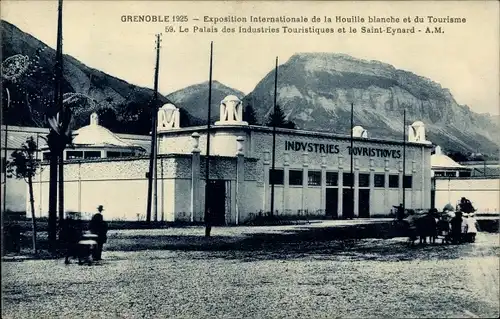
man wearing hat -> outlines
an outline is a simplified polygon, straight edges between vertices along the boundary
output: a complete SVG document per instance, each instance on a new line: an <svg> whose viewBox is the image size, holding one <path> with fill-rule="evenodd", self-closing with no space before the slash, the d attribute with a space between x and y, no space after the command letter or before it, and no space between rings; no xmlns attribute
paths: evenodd
<svg viewBox="0 0 500 319"><path fill-rule="evenodd" d="M89 229L91 233L98 236L97 241L97 248L93 257L95 261L101 260L101 256L103 247L103 244L107 242L107 237L108 225L104 220L102 214L103 209L104 211L103 205L99 205L97 208L97 213L93 215L89 225Z"/></svg>

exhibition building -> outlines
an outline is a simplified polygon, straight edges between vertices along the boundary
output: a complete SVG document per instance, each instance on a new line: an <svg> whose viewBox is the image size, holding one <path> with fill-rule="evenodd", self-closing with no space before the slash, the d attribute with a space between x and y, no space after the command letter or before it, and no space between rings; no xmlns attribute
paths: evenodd
<svg viewBox="0 0 500 319"><path fill-rule="evenodd" d="M228 96L220 103L220 119L212 126L179 127L179 110L172 104L165 105L158 112L156 168L154 174L153 220L198 222L204 219L205 199L216 224L236 224L243 223L257 214L273 210L276 215L312 215L328 218L365 218L389 214L392 208L404 202L406 208L431 208L431 158L432 144L426 140L424 123L417 121L407 128L407 140L382 140L368 136L368 132L358 125L347 135L278 128L250 125L242 119L243 110L241 100L235 96ZM86 212L92 213L97 205L104 205L107 219L145 220L148 187L149 157L143 154L140 147L121 140L106 129L100 129L97 116L93 113L90 127L80 128L77 138L83 142L75 149L70 150L65 162L65 207L67 211ZM34 191L41 207L47 207L49 170L47 163L35 180ZM209 167L209 197L205 198L207 130L210 134ZM120 152L126 156L109 156L110 152ZM101 156L84 156L87 150ZM273 153L273 135L275 148Z"/></svg>

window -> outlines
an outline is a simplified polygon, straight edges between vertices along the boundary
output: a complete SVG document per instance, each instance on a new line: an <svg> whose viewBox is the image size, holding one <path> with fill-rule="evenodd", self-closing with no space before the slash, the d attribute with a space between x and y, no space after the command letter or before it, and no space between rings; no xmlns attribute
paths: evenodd
<svg viewBox="0 0 500 319"><path fill-rule="evenodd" d="M269 179L269 184L273 184L273 180L274 181L274 185L283 185L284 177L284 171L281 169L275 169L274 172L271 168L270 170Z"/></svg>
<svg viewBox="0 0 500 319"><path fill-rule="evenodd" d="M338 173L336 172L326 172L326 186L338 186Z"/></svg>
<svg viewBox="0 0 500 319"><path fill-rule="evenodd" d="M471 176L471 172L469 171L460 171L459 173L459 177L469 177Z"/></svg>
<svg viewBox="0 0 500 319"><path fill-rule="evenodd" d="M404 176L404 178L403 182L404 188L412 188L412 176Z"/></svg>
<svg viewBox="0 0 500 319"><path fill-rule="evenodd" d="M84 158L86 159L101 158L101 152L99 151L85 151L84 154Z"/></svg>
<svg viewBox="0 0 500 319"><path fill-rule="evenodd" d="M83 152L81 151L67 151L66 154L67 159L79 159L83 158Z"/></svg>
<svg viewBox="0 0 500 319"><path fill-rule="evenodd" d="M385 174L375 174L374 177L374 187L385 187Z"/></svg>
<svg viewBox="0 0 500 319"><path fill-rule="evenodd" d="M346 187L354 186L353 183L353 175L350 174L352 173L343 173L343 186L348 186Z"/></svg>
<svg viewBox="0 0 500 319"><path fill-rule="evenodd" d="M112 151L107 151L107 155L105 155L109 158L113 158L120 157L121 155L121 153L120 152Z"/></svg>
<svg viewBox="0 0 500 319"><path fill-rule="evenodd" d="M389 175L389 188L398 188L399 186L399 176L397 175Z"/></svg>
<svg viewBox="0 0 500 319"><path fill-rule="evenodd" d="M126 152L112 151L107 151L106 155L108 158L112 158L123 157L133 156L134 154L130 152Z"/></svg>
<svg viewBox="0 0 500 319"><path fill-rule="evenodd" d="M369 177L371 175L364 173L360 173L359 176L359 187L368 187L370 186L370 182Z"/></svg>
<svg viewBox="0 0 500 319"><path fill-rule="evenodd" d="M303 171L299 170L290 170L289 173L289 185L298 185L302 186L303 184Z"/></svg>
<svg viewBox="0 0 500 319"><path fill-rule="evenodd" d="M308 174L308 185L311 186L321 186L321 172L319 171L309 171Z"/></svg>
<svg viewBox="0 0 500 319"><path fill-rule="evenodd" d="M43 152L42 155L42 159L45 161L50 160L50 152Z"/></svg>

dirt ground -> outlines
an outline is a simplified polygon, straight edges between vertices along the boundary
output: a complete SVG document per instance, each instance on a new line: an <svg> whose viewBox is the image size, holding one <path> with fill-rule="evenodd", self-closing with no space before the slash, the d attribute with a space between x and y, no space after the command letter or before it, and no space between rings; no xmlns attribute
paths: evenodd
<svg viewBox="0 0 500 319"><path fill-rule="evenodd" d="M198 227L173 229L111 231L102 262L94 266L64 265L63 260L33 260L13 259L3 262L2 281L3 294L2 317L7 318L208 318L324 318L347 317L499 317L499 234L479 233L475 244L451 245L436 244L408 247L404 238L382 239L332 240L324 230L331 226L327 224L320 225L260 227L237 227L215 228L211 239L203 238L204 228Z"/></svg>

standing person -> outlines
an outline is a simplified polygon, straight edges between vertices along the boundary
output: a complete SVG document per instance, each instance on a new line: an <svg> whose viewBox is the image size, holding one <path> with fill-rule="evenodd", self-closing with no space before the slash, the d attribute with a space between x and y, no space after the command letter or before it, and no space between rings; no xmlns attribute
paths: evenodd
<svg viewBox="0 0 500 319"><path fill-rule="evenodd" d="M478 228L478 223L474 216L475 215L474 213L470 213L468 217L467 219L466 217L467 227L467 241L470 242L475 242L476 233L477 233L479 226Z"/></svg>
<svg viewBox="0 0 500 319"><path fill-rule="evenodd" d="M404 209L402 204L399 204L399 206L394 206L396 209L396 216L397 220L401 220L400 221L404 219L405 217Z"/></svg>
<svg viewBox="0 0 500 319"><path fill-rule="evenodd" d="M98 236L97 241L97 248L93 257L95 261L101 260L101 256L103 247L103 244L107 242L107 236L108 226L102 215L102 211L104 210L103 205L99 205L97 208L97 213L93 215L89 225L89 229L91 233Z"/></svg>
<svg viewBox="0 0 500 319"><path fill-rule="evenodd" d="M452 218L450 222L451 226L451 235L452 241L454 244L461 243L462 239L462 214L460 211L456 211L458 212L455 212L455 216Z"/></svg>
<svg viewBox="0 0 500 319"><path fill-rule="evenodd" d="M443 236L443 243L445 242L449 242L450 238L450 234L449 233L450 229L450 225L448 220L448 216L449 217L447 213L444 213L438 221L437 224L438 234L442 236Z"/></svg>
<svg viewBox="0 0 500 319"><path fill-rule="evenodd" d="M60 239L64 246L65 260L65 264L70 264L70 257L76 257L78 253L78 248L77 250L78 242L81 237L81 229L78 222L73 214L68 213L66 219L64 219L61 227L60 234Z"/></svg>
<svg viewBox="0 0 500 319"><path fill-rule="evenodd" d="M462 225L461 223L462 231L462 242L467 242L467 236L468 228L467 219L469 215L468 213L463 213L462 216Z"/></svg>

